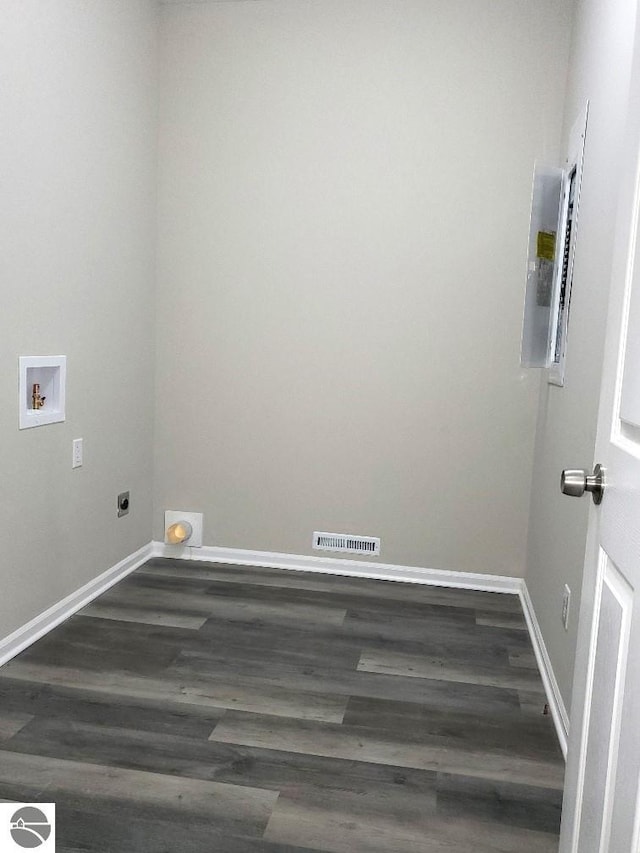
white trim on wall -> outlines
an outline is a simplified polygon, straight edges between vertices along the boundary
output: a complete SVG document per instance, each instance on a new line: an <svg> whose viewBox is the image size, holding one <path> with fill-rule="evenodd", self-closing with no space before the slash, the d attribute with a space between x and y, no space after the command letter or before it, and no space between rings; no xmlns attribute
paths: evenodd
<svg viewBox="0 0 640 853"><path fill-rule="evenodd" d="M233 564L316 572L374 579L417 583L473 590L520 594L522 579L506 576L414 567L366 561L301 555L209 546L194 548L167 545L157 541L153 543L153 555L156 556Z"/></svg>
<svg viewBox="0 0 640 853"><path fill-rule="evenodd" d="M0 640L0 666L8 661L75 613L131 572L148 560L152 553L152 545L149 543L127 557L40 614L33 619L4 638Z"/></svg>
<svg viewBox="0 0 640 853"><path fill-rule="evenodd" d="M569 716L560 691L542 633L526 583L522 579L520 591L520 598L543 684L556 731L565 760L567 756L569 727Z"/></svg>

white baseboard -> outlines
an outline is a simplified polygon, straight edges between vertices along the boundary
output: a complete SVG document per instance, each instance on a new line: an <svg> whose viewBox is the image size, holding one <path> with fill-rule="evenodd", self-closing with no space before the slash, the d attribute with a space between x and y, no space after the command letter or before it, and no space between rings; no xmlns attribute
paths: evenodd
<svg viewBox="0 0 640 853"><path fill-rule="evenodd" d="M563 754L566 761L568 745L569 725L569 718L550 659L528 589L524 580L521 582L520 597L531 640L547 697L549 706Z"/></svg>
<svg viewBox="0 0 640 853"><path fill-rule="evenodd" d="M521 579L507 576L424 568L356 560L330 558L207 546L195 548L168 545L157 541L152 543L154 556L166 557L240 565L258 566L341 575L371 579L410 582L474 590L519 594L521 589Z"/></svg>
<svg viewBox="0 0 640 853"><path fill-rule="evenodd" d="M152 546L150 542L45 611L0 641L0 666L5 663L72 615L146 561L152 554Z"/></svg>

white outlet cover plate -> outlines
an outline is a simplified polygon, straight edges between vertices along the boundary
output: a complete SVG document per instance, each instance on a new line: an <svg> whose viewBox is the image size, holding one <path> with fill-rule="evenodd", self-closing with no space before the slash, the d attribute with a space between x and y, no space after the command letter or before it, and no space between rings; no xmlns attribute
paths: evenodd
<svg viewBox="0 0 640 853"><path fill-rule="evenodd" d="M202 547L203 533L203 514L199 513L184 511L165 511L165 522L164 526L165 536L164 538L165 544L169 544L167 538L167 531L170 526L180 521L186 521L192 526L192 535L186 542L175 546L176 548L193 547Z"/></svg>
<svg viewBox="0 0 640 853"><path fill-rule="evenodd" d="M83 463L83 438L73 439L72 446L72 468L82 467Z"/></svg>

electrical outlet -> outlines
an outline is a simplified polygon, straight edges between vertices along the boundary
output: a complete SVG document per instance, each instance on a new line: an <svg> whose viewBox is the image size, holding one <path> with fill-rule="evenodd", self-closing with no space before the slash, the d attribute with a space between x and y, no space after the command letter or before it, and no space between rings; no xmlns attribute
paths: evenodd
<svg viewBox="0 0 640 853"><path fill-rule="evenodd" d="M119 494L117 498L117 514L119 518L129 513L130 505L130 494L128 490L124 492Z"/></svg>
<svg viewBox="0 0 640 853"><path fill-rule="evenodd" d="M72 441L72 468L77 468L83 465L83 438L79 438Z"/></svg>
<svg viewBox="0 0 640 853"><path fill-rule="evenodd" d="M565 584L563 593L562 608L562 619L563 625L565 630L568 630L569 617L570 611L571 591L568 585Z"/></svg>

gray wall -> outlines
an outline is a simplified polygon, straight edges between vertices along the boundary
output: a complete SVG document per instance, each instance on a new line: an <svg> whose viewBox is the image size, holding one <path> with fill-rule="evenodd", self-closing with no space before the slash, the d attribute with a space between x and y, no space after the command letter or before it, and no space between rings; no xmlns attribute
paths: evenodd
<svg viewBox="0 0 640 853"><path fill-rule="evenodd" d="M589 98L590 107L579 218L567 356L565 388L558 388L542 382L536 441L526 580L565 703L569 708L575 651L589 502L563 497L559 491L559 472L566 467L588 467L593 464L602 356L615 223L619 156L626 104L636 3L629 0L579 0L576 7L565 117L565 140L575 118ZM561 619L563 584L568 583L573 594L569 631L565 632Z"/></svg>
<svg viewBox="0 0 640 853"><path fill-rule="evenodd" d="M534 158L558 154L569 34L569 3L522 0L277 0L163 7L161 61L158 338L154 534L161 539L163 509L198 510L205 514L205 544L308 554L313 529L382 536L384 562L517 575L524 571L538 376L518 368L531 173Z"/></svg>
<svg viewBox="0 0 640 853"><path fill-rule="evenodd" d="M149 541L151 526L151 455L153 399L153 293L155 224L156 10L147 0L5 0L0 5L0 186L0 210L2 306L0 313L0 418L2 487L0 494L1 581L0 634L7 634ZM67 422L19 432L17 410L18 355L65 354L68 359ZM126 487L132 490L133 508L128 518L116 520L115 495ZM85 463L82 469L71 470L72 438L84 438Z"/></svg>

